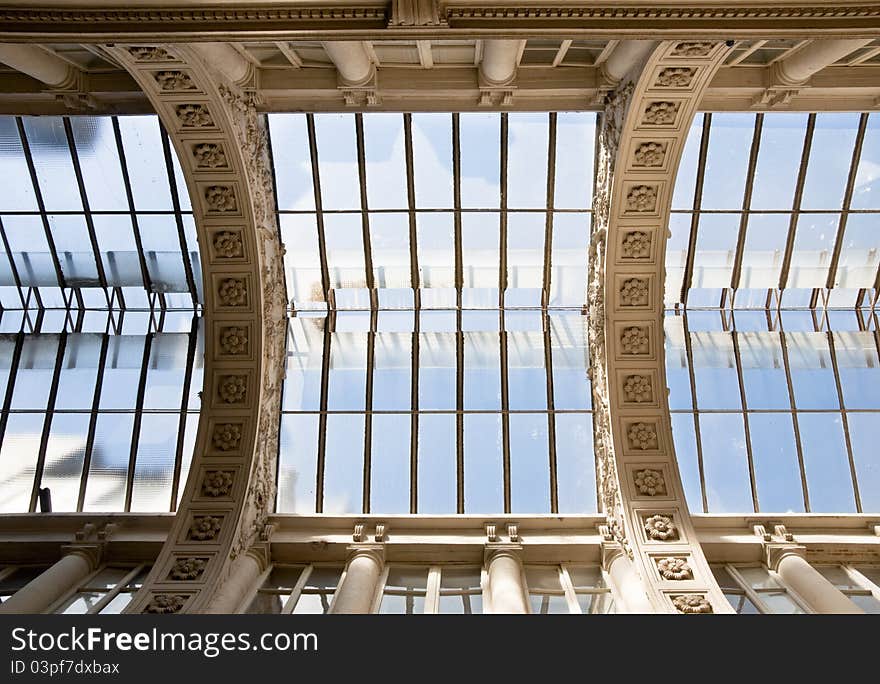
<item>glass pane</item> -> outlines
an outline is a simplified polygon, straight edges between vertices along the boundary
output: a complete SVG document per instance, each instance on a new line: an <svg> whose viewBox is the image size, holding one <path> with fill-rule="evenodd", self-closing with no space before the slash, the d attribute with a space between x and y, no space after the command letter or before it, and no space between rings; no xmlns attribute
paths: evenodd
<svg viewBox="0 0 880 684"><path fill-rule="evenodd" d="M737 567L737 570L750 587L757 589L776 589L780 587L779 581L768 572L767 567L759 566L753 567Z"/></svg>
<svg viewBox="0 0 880 684"><path fill-rule="evenodd" d="M751 413L749 417L750 436L755 469L755 476L760 511L786 513L804 511L803 493L791 415L787 413L773 414Z"/></svg>
<svg viewBox="0 0 880 684"><path fill-rule="evenodd" d="M551 254L549 306L554 307L581 307L586 301L587 253L589 236L590 216L586 214L558 212L554 214Z"/></svg>
<svg viewBox="0 0 880 684"><path fill-rule="evenodd" d="M739 350L747 405L749 409L789 409L791 405L781 344L780 335L774 332L742 332L736 334Z"/></svg>
<svg viewBox="0 0 880 684"><path fill-rule="evenodd" d="M566 597L558 595L539 595L529 595L529 603L532 614L568 614L572 611L570 611Z"/></svg>
<svg viewBox="0 0 880 684"><path fill-rule="evenodd" d="M601 570L598 566L569 566L567 569L570 578L575 589L591 588L597 589L606 587Z"/></svg>
<svg viewBox="0 0 880 684"><path fill-rule="evenodd" d="M316 114L314 116L321 183L321 196L324 209L360 209L360 196L354 114Z"/></svg>
<svg viewBox="0 0 880 684"><path fill-rule="evenodd" d="M702 440L706 486L706 490L709 512L716 513L744 512L753 510L745 439L742 416L735 414L709 414L699 415Z"/></svg>
<svg viewBox="0 0 880 684"><path fill-rule="evenodd" d="M419 374L419 409L447 410L456 408L456 337L454 333L433 332L418 334Z"/></svg>
<svg viewBox="0 0 880 684"><path fill-rule="evenodd" d="M293 590L301 575L304 568L279 565L274 565L269 575L261 587L267 590L267 588L283 590Z"/></svg>
<svg viewBox="0 0 880 684"><path fill-rule="evenodd" d="M54 415L46 448L45 462L40 486L50 488L52 512L76 511L86 445L90 416L86 414L69 414L59 413Z"/></svg>
<svg viewBox="0 0 880 684"><path fill-rule="evenodd" d="M386 289L412 288L409 224L408 214L398 213L371 213L369 216L372 264L375 287Z"/></svg>
<svg viewBox="0 0 880 684"><path fill-rule="evenodd" d="M547 419L546 414L524 413L512 413L510 417L510 485L511 511L515 513L550 513L550 506Z"/></svg>
<svg viewBox="0 0 880 684"><path fill-rule="evenodd" d="M128 413L116 414L100 414L97 419L95 438L86 488L84 511L123 511L131 441L132 437L133 414Z"/></svg>
<svg viewBox="0 0 880 684"><path fill-rule="evenodd" d="M410 509L410 458L411 436L411 416L407 414L384 415L375 413L372 418L372 441L370 479L370 513L408 513Z"/></svg>
<svg viewBox="0 0 880 684"><path fill-rule="evenodd" d="M85 582L82 586L97 590L99 589L106 590L112 589L124 579L134 568L128 567L122 567L106 566L93 577Z"/></svg>
<svg viewBox="0 0 880 684"><path fill-rule="evenodd" d="M842 205L843 197L852 158L852 154L859 118L858 113L835 113L828 112L817 114L815 127L801 205L803 209L839 209Z"/></svg>
<svg viewBox="0 0 880 684"><path fill-rule="evenodd" d="M562 112L557 115L555 189L554 204L555 208L589 208L592 202L593 190L593 165L595 141L596 115L591 113L573 112Z"/></svg>
<svg viewBox="0 0 880 684"><path fill-rule="evenodd" d="M157 116L126 116L118 119L135 208L138 211L171 211L172 205L167 169L160 135L159 122Z"/></svg>
<svg viewBox="0 0 880 684"><path fill-rule="evenodd" d="M291 597L290 594L277 594L258 592L254 597L247 609L246 613L251 614L281 614Z"/></svg>
<svg viewBox="0 0 880 684"><path fill-rule="evenodd" d="M526 208L542 208L546 206L549 122L549 116L544 113L509 113L508 118L508 204L511 209Z"/></svg>
<svg viewBox="0 0 880 684"><path fill-rule="evenodd" d="M671 416L672 428L675 451L687 503L690 511L696 513L703 512L702 490L695 433L694 415L687 413L673 413Z"/></svg>
<svg viewBox="0 0 880 684"><path fill-rule="evenodd" d="M22 146L16 119L10 116L0 116L0 175L5 179L7 191L0 196L0 211L37 211L37 204Z"/></svg>
<svg viewBox="0 0 880 684"><path fill-rule="evenodd" d="M760 614L760 612L754 604L745 594L725 593L725 597L728 601L733 609L739 614Z"/></svg>
<svg viewBox="0 0 880 684"><path fill-rule="evenodd" d="M304 318L296 317L289 320L286 376L284 382L282 405L282 411L318 410L320 406L321 379L325 317Z"/></svg>
<svg viewBox="0 0 880 684"><path fill-rule="evenodd" d="M880 166L880 117L876 114L871 114L868 119L867 129L861 153L852 200L851 208L862 209L880 209Z"/></svg>
<svg viewBox="0 0 880 684"><path fill-rule="evenodd" d="M805 332L790 332L785 335L796 405L801 409L839 409L839 404L827 333Z"/></svg>
<svg viewBox="0 0 880 684"><path fill-rule="evenodd" d="M569 513L582 514L598 512L595 464L593 448L592 416L588 414L555 414L558 503L559 513Z"/></svg>
<svg viewBox="0 0 880 684"><path fill-rule="evenodd" d="M837 588L842 590L853 589L862 589L861 585L855 582L844 569L840 565L830 566L814 565L813 567L817 570L830 582Z"/></svg>
<svg viewBox="0 0 880 684"><path fill-rule="evenodd" d="M742 258L742 267L739 284L740 288L775 288L779 286L779 279L791 218L785 214L749 214ZM771 188L775 189L774 184L768 184Z"/></svg>
<svg viewBox="0 0 880 684"><path fill-rule="evenodd" d="M404 209L408 207L403 116L395 113L374 113L363 115L364 143L367 184L367 201L370 209Z"/></svg>
<svg viewBox="0 0 880 684"><path fill-rule="evenodd" d="M832 334L834 348L844 404L847 409L880 409L880 360L875 332L837 332Z"/></svg>
<svg viewBox="0 0 880 684"><path fill-rule="evenodd" d="M299 215L281 214L279 218L281 237L286 245L297 246L287 250L284 256L285 270L288 289L288 296L299 309L323 308L324 299L317 225L315 215L311 214Z"/></svg>
<svg viewBox="0 0 880 684"><path fill-rule="evenodd" d="M771 209L791 209L802 154L804 138L807 122L807 115L802 113L772 113L764 116L760 144L751 201L751 208L760 210Z"/></svg>
<svg viewBox="0 0 880 684"><path fill-rule="evenodd" d="M731 409L742 410L742 405L732 336L729 332L690 332L692 349L694 378L696 385L696 404L701 409Z"/></svg>
<svg viewBox="0 0 880 684"><path fill-rule="evenodd" d="M43 413L9 414L6 430L0 451L0 513L19 513L28 511L44 419Z"/></svg>
<svg viewBox="0 0 880 684"><path fill-rule="evenodd" d="M755 119L755 115L740 113L714 113L712 117L701 206L705 209L740 209L742 205L747 169Z"/></svg>
<svg viewBox="0 0 880 684"><path fill-rule="evenodd" d="M297 113L277 113L268 116L270 133L272 140L272 153L274 162L278 205L280 210L315 210L306 115Z"/></svg>
<svg viewBox="0 0 880 684"><path fill-rule="evenodd" d="M838 214L817 214L801 213L798 218L789 274L786 288L813 288L825 286L840 219Z"/></svg>
<svg viewBox="0 0 880 684"><path fill-rule="evenodd" d="M453 204L453 191L451 114L442 113L418 113L412 115L413 164L416 208L451 208Z"/></svg>
<svg viewBox="0 0 880 684"><path fill-rule="evenodd" d="M880 512L880 451L876 448L880 440L880 414L874 413L849 413L847 417L854 460L861 502L862 511L868 513L875 513Z"/></svg>
<svg viewBox="0 0 880 684"><path fill-rule="evenodd" d="M511 410L543 410L547 408L547 376L545 364L545 347L540 328L536 331L511 331L506 334L508 365L509 406ZM535 321L540 327L539 312L528 312L535 315Z"/></svg>
<svg viewBox="0 0 880 684"><path fill-rule="evenodd" d="M331 339L330 350L328 394L328 410L364 410L366 381L367 332L334 332L329 335Z"/></svg>
<svg viewBox="0 0 880 684"><path fill-rule="evenodd" d="M94 607L96 603L104 597L105 593L95 592L80 592L75 594L65 601L52 612L58 614L86 614Z"/></svg>
<svg viewBox="0 0 880 684"><path fill-rule="evenodd" d="M464 455L465 513L482 513L499 512L504 510L503 486L502 441L502 423L500 414L465 414L464 419Z"/></svg>
<svg viewBox="0 0 880 684"><path fill-rule="evenodd" d="M463 207L489 209L499 207L500 195L500 116L495 113L460 113L461 201Z"/></svg>
<svg viewBox="0 0 880 684"><path fill-rule="evenodd" d="M46 211L82 211L83 208L71 159L69 147L61 117L50 116L46 117L26 117L22 119L26 136L31 152Z"/></svg>
<svg viewBox="0 0 880 684"><path fill-rule="evenodd" d="M456 434L455 415L423 414L419 417L418 452L418 513L447 514L456 512L457 485L456 464Z"/></svg>
<svg viewBox="0 0 880 684"><path fill-rule="evenodd" d="M797 605L791 597L783 591L760 592L760 599L768 608L771 613L778 614L803 614L805 611Z"/></svg>
<svg viewBox="0 0 880 684"><path fill-rule="evenodd" d="M283 414L281 418L280 435L280 450L278 474L277 512L282 513L298 513L305 514L315 512L315 489L319 416L314 414Z"/></svg>
<svg viewBox="0 0 880 684"><path fill-rule="evenodd" d="M855 512L855 504L851 476L844 437L841 413L801 413L798 417L810 502L811 512Z"/></svg>
<svg viewBox="0 0 880 684"><path fill-rule="evenodd" d="M323 512L338 514L361 512L362 508L364 429L364 416L355 414L332 414L327 416L324 494Z"/></svg>
<svg viewBox="0 0 880 684"><path fill-rule="evenodd" d="M527 587L530 592L545 591L561 591L562 587L560 579L558 566L553 565L551 566L526 566L525 570Z"/></svg>
<svg viewBox="0 0 880 684"><path fill-rule="evenodd" d="M871 595L866 595L850 595L849 597L854 603L868 614L880 614L880 600Z"/></svg>
<svg viewBox="0 0 880 684"><path fill-rule="evenodd" d="M145 413L142 418L133 481L131 511L170 511L170 492L178 438L179 414L155 414Z"/></svg>

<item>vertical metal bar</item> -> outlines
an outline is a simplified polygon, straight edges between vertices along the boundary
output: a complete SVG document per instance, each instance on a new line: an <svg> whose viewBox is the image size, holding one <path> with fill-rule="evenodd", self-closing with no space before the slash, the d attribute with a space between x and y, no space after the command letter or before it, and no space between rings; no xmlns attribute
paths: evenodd
<svg viewBox="0 0 880 684"><path fill-rule="evenodd" d="M412 366L411 370L412 390L412 402L410 448L410 513L418 513L418 438L419 416L418 412L419 398L418 394L419 384L418 370L419 366L419 350L421 298L420 294L421 286L419 276L417 246L417 229L415 211L415 197L412 128L411 114L404 113L404 134L409 228L411 280L414 292L414 328L412 344Z"/></svg>
<svg viewBox="0 0 880 684"><path fill-rule="evenodd" d="M744 429L745 442L749 473L751 493L753 501L753 509L756 514L759 510L759 501L757 488L753 453L750 435L749 415L746 397L738 335L735 329L727 334L731 335L741 401Z"/></svg>
<svg viewBox="0 0 880 684"><path fill-rule="evenodd" d="M170 502L170 511L174 512L176 510L181 471L188 411L188 403L195 359L195 354L199 333L199 316L193 315L188 343L186 366L184 375L177 436Z"/></svg>
<svg viewBox="0 0 880 684"><path fill-rule="evenodd" d="M555 197L557 130L557 113L552 111L549 115L548 152L544 249L543 278L541 301L541 318L543 338L548 431L548 463L550 479L550 500L552 513L558 513L558 480L554 387L553 381L550 327L550 319L547 313L550 299L551 283L551 262Z"/></svg>
<svg viewBox="0 0 880 684"><path fill-rule="evenodd" d="M845 235L845 231L850 209L868 121L869 114L865 112L861 114L854 146L841 212L838 229L829 267L826 283L826 288L830 289L835 287L837 272Z"/></svg>
<svg viewBox="0 0 880 684"><path fill-rule="evenodd" d="M780 318L780 326L779 337L784 367L790 400L790 406L797 453L800 474L805 508L805 512L809 513L811 509L810 504L802 445L800 433L794 389L791 374L790 363L785 332L781 329L782 325Z"/></svg>
<svg viewBox="0 0 880 684"><path fill-rule="evenodd" d="M332 312L325 319L324 328L321 377L318 436L318 448L316 474L316 513L323 513L324 474L325 469L328 393L331 349L331 316Z"/></svg>
<svg viewBox="0 0 880 684"><path fill-rule="evenodd" d="M61 267L49 222L45 205L30 147L21 117L16 117L17 128L33 188L45 235L52 259L59 287L63 288L67 286Z"/></svg>
<svg viewBox="0 0 880 684"><path fill-rule="evenodd" d="M327 256L324 221L322 199L321 194L320 175L314 115L309 112L306 117L312 171L314 198L316 210L316 224L318 235L319 254L323 294L325 302L329 305L332 303L328 261Z"/></svg>
<svg viewBox="0 0 880 684"><path fill-rule="evenodd" d="M703 460L701 435L694 368L693 355L689 329L687 323L687 313L685 310L682 315L683 332L689 373L689 379L691 392L693 416L695 431L695 444L697 455L699 476L700 480L703 512L708 513L708 508L704 467Z"/></svg>
<svg viewBox="0 0 880 684"><path fill-rule="evenodd" d="M365 430L363 460L363 513L370 513L371 477L371 462L373 403L376 333L378 311L376 307L372 307L370 314L370 328L367 334L366 385L365 390Z"/></svg>
<svg viewBox="0 0 880 684"><path fill-rule="evenodd" d="M508 113L501 113L500 165L500 199L499 254L499 297L498 302L499 308L504 308L504 299L506 290L508 286L508 256L507 252L508 206L507 188L508 182L508 148L509 140Z"/></svg>
<svg viewBox="0 0 880 684"><path fill-rule="evenodd" d="M734 266L731 278L731 288L734 292L734 296L740 285L742 265L748 220L753 190L756 167L762 133L764 114L759 112L755 117L755 123L746 176L746 180L736 248Z"/></svg>
<svg viewBox="0 0 880 684"><path fill-rule="evenodd" d="M107 289L106 275L100 255L100 251L94 226L93 219L76 146L72 128L69 117L64 116L63 123L74 170L84 212L84 216L91 246L101 287Z"/></svg>
<svg viewBox="0 0 880 684"><path fill-rule="evenodd" d="M547 408L550 484L550 491L551 513L559 513L558 490L558 473L555 420L555 406L551 338L551 320L546 310L542 310L541 314L542 322L546 384L546 394Z"/></svg>
<svg viewBox="0 0 880 684"><path fill-rule="evenodd" d="M182 213L173 165L172 152L167 132L160 122L160 134L168 179L182 260L188 287L194 307L198 305L198 295L192 265L190 261L182 217Z"/></svg>
<svg viewBox="0 0 880 684"><path fill-rule="evenodd" d="M150 333L145 335L144 348L133 422L131 447L129 457L124 508L126 512L130 511L133 489L133 483L142 419L143 407L150 356L154 334Z"/></svg>
<svg viewBox="0 0 880 684"><path fill-rule="evenodd" d="M693 274L699 221L706 162L710 135L712 113L704 113L703 120L697 172L691 218L691 223L688 247L680 297L680 301L686 305L688 292L690 288Z"/></svg>
<svg viewBox="0 0 880 684"><path fill-rule="evenodd" d="M411 279L414 290L414 296L417 310L420 307L420 285L417 246L417 228L415 212L416 207L415 196L412 127L411 113L404 114L405 157L406 170L410 249L410 263Z"/></svg>
<svg viewBox="0 0 880 684"><path fill-rule="evenodd" d="M89 424L85 448L84 459L77 502L77 513L83 510L85 497L94 445L97 422L99 416L100 400L103 386L105 367L109 345L109 334L104 334L101 341L95 386L90 414Z"/></svg>
<svg viewBox="0 0 880 684"><path fill-rule="evenodd" d="M816 113L810 113L808 118L797 181L793 200L792 211L786 245L780 272L779 290L784 290L786 286L791 262L803 193L805 177L807 172L813 135L815 127Z"/></svg>
<svg viewBox="0 0 880 684"><path fill-rule="evenodd" d="M463 265L462 242L461 201L460 116L457 112L452 117L453 184L454 222L454 240L456 307L456 467L456 509L458 513L465 513L464 489L465 485L464 435L464 372L465 368L464 347L464 334L462 328L462 311Z"/></svg>
<svg viewBox="0 0 880 684"><path fill-rule="evenodd" d="M499 288L499 334L501 397L503 488L504 512L511 513L511 480L510 435L508 355L508 343L505 323L504 296L508 283L507 272L507 263L508 159L509 133L507 113L501 113L500 166L500 251Z"/></svg>
<svg viewBox="0 0 880 684"><path fill-rule="evenodd" d="M418 476L418 457L419 401L420 332L420 312L418 308L414 313L414 324L412 338L411 393L410 459L410 513L416 513L418 502L417 492Z"/></svg>
<svg viewBox="0 0 880 684"><path fill-rule="evenodd" d="M118 118L114 116L112 122L120 163L133 230L133 234L138 252L139 262L141 268L144 287L148 293L154 292L145 256L136 212L135 208L126 158Z"/></svg>
<svg viewBox="0 0 880 684"><path fill-rule="evenodd" d="M549 304L551 283L551 263L555 194L556 147L557 133L557 112L549 112L548 158L545 227L543 265L543 282L541 300L542 309L546 309Z"/></svg>
<svg viewBox="0 0 880 684"><path fill-rule="evenodd" d="M57 396L59 381L67 344L68 333L63 330L60 334L51 384L47 404L33 481L29 507L29 511L35 512L42 477L44 469L47 449Z"/></svg>

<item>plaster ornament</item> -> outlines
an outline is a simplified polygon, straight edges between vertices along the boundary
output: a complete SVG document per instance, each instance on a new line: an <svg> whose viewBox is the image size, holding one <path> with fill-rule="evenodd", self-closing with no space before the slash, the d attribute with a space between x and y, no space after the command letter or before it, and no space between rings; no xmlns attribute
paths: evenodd
<svg viewBox="0 0 880 684"><path fill-rule="evenodd" d="M176 560L170 572L170 576L172 580L181 581L191 581L196 579L202 575L207 565L207 560L203 558L181 558Z"/></svg>
<svg viewBox="0 0 880 684"><path fill-rule="evenodd" d="M663 144L655 142L644 142L637 147L634 153L634 166L651 167L661 167L664 161L666 150Z"/></svg>
<svg viewBox="0 0 880 684"><path fill-rule="evenodd" d="M196 145L193 149L193 155L195 159L197 168L224 168L228 167L228 162L224 151L222 145L215 143L204 143Z"/></svg>
<svg viewBox="0 0 880 684"><path fill-rule="evenodd" d="M648 336L645 328L637 326L631 326L624 329L621 334L620 343L625 354L630 355L643 355L648 353Z"/></svg>
<svg viewBox="0 0 880 684"><path fill-rule="evenodd" d="M170 614L179 612L184 606L187 597L183 595L169 594L156 594L151 599L144 612L152 614Z"/></svg>
<svg viewBox="0 0 880 684"><path fill-rule="evenodd" d="M212 442L215 448L220 451L230 451L235 449L239 446L241 439L241 430L238 424L227 423L216 425L212 436Z"/></svg>
<svg viewBox="0 0 880 684"><path fill-rule="evenodd" d="M660 101L650 102L643 114L642 123L650 125L674 125L680 105L678 102Z"/></svg>
<svg viewBox="0 0 880 684"><path fill-rule="evenodd" d="M236 211L237 204L233 188L229 186L217 185L213 185L205 188L204 193L205 200L209 211L220 212L225 212Z"/></svg>
<svg viewBox="0 0 880 684"><path fill-rule="evenodd" d="M671 52L671 56L700 57L706 57L716 44L712 42L702 41L689 41L687 42L681 42L676 45Z"/></svg>
<svg viewBox="0 0 880 684"><path fill-rule="evenodd" d="M657 567L660 574L663 579L673 581L680 581L693 579L693 573L691 568L684 558L670 557L666 557L657 560Z"/></svg>
<svg viewBox="0 0 880 684"><path fill-rule="evenodd" d="M690 86L692 80L696 72L696 69L687 67L667 67L658 74L656 85L661 87L684 88Z"/></svg>
<svg viewBox="0 0 880 684"><path fill-rule="evenodd" d="M216 537L220 530L222 522L220 518L208 515L204 516L194 516L189 532L189 538L200 541L205 541L212 540Z"/></svg>
<svg viewBox="0 0 880 684"><path fill-rule="evenodd" d="M220 346L224 353L230 355L236 355L246 353L248 344L247 328L236 326L221 328L220 341Z"/></svg>
<svg viewBox="0 0 880 684"><path fill-rule="evenodd" d="M218 391L221 399L227 403L239 403L243 402L247 391L247 383L246 376L242 375L225 375L221 380Z"/></svg>
<svg viewBox="0 0 880 684"><path fill-rule="evenodd" d="M635 259L650 258L651 237L647 232L641 231L628 232L621 244L621 250L623 258Z"/></svg>
<svg viewBox="0 0 880 684"><path fill-rule="evenodd" d="M709 614L713 613L712 606L704 596L699 594L686 594L671 597L673 604L680 613L687 614Z"/></svg>
<svg viewBox="0 0 880 684"><path fill-rule="evenodd" d="M202 485L202 494L213 497L226 496L230 493L233 482L233 473L228 471L214 470L216 471L207 471Z"/></svg>
<svg viewBox="0 0 880 684"><path fill-rule="evenodd" d="M147 46L129 46L126 49L136 62L147 62L172 61L175 59L164 49L159 47Z"/></svg>
<svg viewBox="0 0 880 684"><path fill-rule="evenodd" d="M664 495L666 494L665 480L660 471L649 469L644 469L634 472L635 484L640 494L649 496Z"/></svg>
<svg viewBox="0 0 880 684"><path fill-rule="evenodd" d="M635 374L626 377L623 390L625 397L628 402L643 403L652 401L652 390L650 377L646 375Z"/></svg>
<svg viewBox="0 0 880 684"><path fill-rule="evenodd" d="M167 92L175 92L196 90L196 87L189 75L181 71L164 71L156 72L154 76L159 86L160 90Z"/></svg>
<svg viewBox="0 0 880 684"><path fill-rule="evenodd" d="M657 436L655 426L648 423L640 422L630 426L628 432L628 437L632 447L642 450L646 450L657 446Z"/></svg>
<svg viewBox="0 0 880 684"><path fill-rule="evenodd" d="M235 258L243 256L243 246L240 232L234 231L221 231L214 235L213 246L217 256L225 258Z"/></svg>
<svg viewBox="0 0 880 684"><path fill-rule="evenodd" d="M661 541L668 541L678 539L678 531L671 518L664 515L656 514L645 519L644 526L645 531L650 539Z"/></svg>
<svg viewBox="0 0 880 684"><path fill-rule="evenodd" d="M626 198L626 210L633 212L651 212L655 210L657 201L657 194L656 187L645 185L637 185L630 188Z"/></svg>
<svg viewBox="0 0 880 684"><path fill-rule="evenodd" d="M218 297L222 305L227 307L242 306L246 304L247 300L247 292L244 279L238 278L226 278L221 283L218 292Z"/></svg>
<svg viewBox="0 0 880 684"><path fill-rule="evenodd" d="M175 107L175 114L183 128L197 128L214 127L214 122L206 106L201 104L180 104Z"/></svg>
<svg viewBox="0 0 880 684"><path fill-rule="evenodd" d="M620 291L621 306L643 306L648 304L648 281L640 278L631 278L624 281Z"/></svg>

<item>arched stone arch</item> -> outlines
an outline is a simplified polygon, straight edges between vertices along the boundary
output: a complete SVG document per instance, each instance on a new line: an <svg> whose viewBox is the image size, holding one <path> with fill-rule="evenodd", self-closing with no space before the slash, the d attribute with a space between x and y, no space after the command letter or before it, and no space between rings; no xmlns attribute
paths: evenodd
<svg viewBox="0 0 880 684"><path fill-rule="evenodd" d="M591 363L595 401L595 434L601 497L608 520L608 536L619 542L635 564L651 603L658 612L731 612L714 579L691 525L674 451L666 389L663 336L663 296L665 243L675 176L690 126L705 89L731 48L721 41L670 41L660 43L643 64L637 65L608 96L600 137L594 209L595 217L590 249L590 323Z"/></svg>
<svg viewBox="0 0 880 684"><path fill-rule="evenodd" d="M286 333L286 294L264 120L257 114L252 97L219 74L191 46L153 45L111 45L107 48L132 75L149 98L174 144L190 193L200 249L204 282L205 360L201 412L190 473L172 530L143 588L128 607L127 613L202 613L228 576L230 564L260 538L274 499L276 457Z"/></svg>

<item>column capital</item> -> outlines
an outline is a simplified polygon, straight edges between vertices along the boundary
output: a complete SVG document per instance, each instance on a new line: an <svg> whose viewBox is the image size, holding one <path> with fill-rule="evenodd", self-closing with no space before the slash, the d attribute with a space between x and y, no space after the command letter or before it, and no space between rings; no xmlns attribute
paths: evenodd
<svg viewBox="0 0 880 684"><path fill-rule="evenodd" d="M778 569L780 563L785 557L793 555L805 559L806 553L806 547L798 544L764 543L764 559L768 568L774 571Z"/></svg>
<svg viewBox="0 0 880 684"><path fill-rule="evenodd" d="M62 556L75 555L81 556L89 565L90 571L94 571L100 564L104 554L103 544L69 544L61 547Z"/></svg>
<svg viewBox="0 0 880 684"><path fill-rule="evenodd" d="M488 565L493 560L498 557L506 556L514 559L518 562L522 563L522 550L523 548L521 544L505 543L490 543L485 545L484 550L484 564Z"/></svg>
<svg viewBox="0 0 880 684"><path fill-rule="evenodd" d="M384 566L385 560L385 545L373 543L359 543L346 546L347 556L347 562L351 562L355 557L362 556L366 556L371 558L378 564L380 568Z"/></svg>
<svg viewBox="0 0 880 684"><path fill-rule="evenodd" d="M601 565L606 571L610 571L610 568L614 561L621 556L628 557L624 548L618 541L603 541L601 545Z"/></svg>

